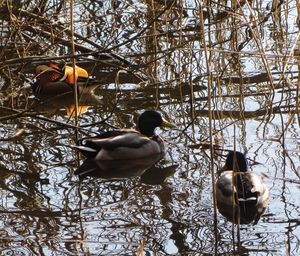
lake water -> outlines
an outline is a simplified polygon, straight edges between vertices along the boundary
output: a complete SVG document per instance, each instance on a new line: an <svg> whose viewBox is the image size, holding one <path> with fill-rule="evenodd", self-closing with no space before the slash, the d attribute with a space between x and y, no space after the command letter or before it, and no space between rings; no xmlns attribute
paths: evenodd
<svg viewBox="0 0 300 256"><path fill-rule="evenodd" d="M0 4L1 19L0 34L0 196L0 255L136 255L140 249L143 255L300 255L300 230L299 103L299 1L256 1L250 2L238 1L234 7L225 1L211 2L208 6L199 1L76 1L74 9L75 36L78 65L87 69L89 73L99 84L93 95L84 95L79 104L87 106L78 117L79 137L114 128L134 128L138 115L146 109L157 109L178 128L165 130L157 129L157 133L163 137L168 148L166 156L142 175L127 178L87 177L81 179L73 173L85 160L70 145L76 144L75 118L67 115L73 110L73 95L37 100L23 76L33 79L35 67L59 56L71 65L69 30L70 5L61 1L48 0L41 3L18 0L9 9L5 3ZM213 172L224 165L226 151L235 149L246 153L252 171L262 176L270 192L267 210L256 225L234 225L214 209L212 185ZM104 52L119 54L123 57L102 55ZM208 145L215 145L213 157Z"/></svg>

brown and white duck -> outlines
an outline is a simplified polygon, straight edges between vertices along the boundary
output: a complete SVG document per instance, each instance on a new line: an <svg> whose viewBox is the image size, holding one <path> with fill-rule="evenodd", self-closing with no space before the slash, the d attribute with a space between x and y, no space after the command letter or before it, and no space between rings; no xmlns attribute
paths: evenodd
<svg viewBox="0 0 300 256"><path fill-rule="evenodd" d="M265 211L269 201L268 198L270 192L260 176L252 172L248 171L248 163L243 153L235 151L229 151L226 161L225 166L217 172L221 175L218 179L216 185L216 191L217 207L220 213L233 223L247 224L252 222L257 223L261 216Z"/></svg>
<svg viewBox="0 0 300 256"><path fill-rule="evenodd" d="M73 91L75 82L77 82L79 93L83 93L90 92L95 89L97 85L88 82L89 78L88 72L84 69L78 66L75 66L75 73L73 67L67 66L65 63L61 64L50 63L49 65L40 65L36 67L36 72L35 81L31 85L33 92L37 98L46 98L68 93Z"/></svg>

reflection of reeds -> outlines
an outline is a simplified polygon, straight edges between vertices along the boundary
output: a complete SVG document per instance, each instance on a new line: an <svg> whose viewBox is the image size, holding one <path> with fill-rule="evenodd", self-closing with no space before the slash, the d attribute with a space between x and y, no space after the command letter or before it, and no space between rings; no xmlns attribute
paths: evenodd
<svg viewBox="0 0 300 256"><path fill-rule="evenodd" d="M211 175L212 195L213 201L212 199L213 204L214 220L214 226L215 242L214 244L215 252L217 252L218 243L217 216L216 190L215 184L216 184L215 174L214 161L214 153L213 130L213 114L212 109L213 103L212 98L213 84L212 75L211 77L212 72L210 67L212 66L212 60L211 53L207 51L207 47L206 46L207 44L206 37L204 34L204 22L203 9L201 4L200 3L199 16L200 20L200 24L202 25L201 29L203 35L202 39L206 66L208 77L208 82L207 80L208 88L207 92L208 98L208 106L209 128L209 133L210 155L210 163L209 167ZM210 36L208 34L208 40L211 40Z"/></svg>
<svg viewBox="0 0 300 256"><path fill-rule="evenodd" d="M70 34L71 48L71 52L72 56L75 56L76 52L75 52L74 33L74 1L72 0L70 2L70 29L71 33ZM75 114L75 118L74 119L76 128L78 125L78 104L79 106L78 99L78 86L77 81L75 78L74 87L74 101L75 109L74 107ZM72 62L73 72L73 77L76 77L76 68L75 70L76 62L75 57L73 57L71 58ZM75 130L76 132L76 140L78 140L78 135L77 130Z"/></svg>

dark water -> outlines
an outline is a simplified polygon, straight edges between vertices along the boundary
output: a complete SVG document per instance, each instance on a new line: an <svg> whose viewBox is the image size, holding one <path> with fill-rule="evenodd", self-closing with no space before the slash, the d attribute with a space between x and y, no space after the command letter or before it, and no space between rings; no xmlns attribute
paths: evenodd
<svg viewBox="0 0 300 256"><path fill-rule="evenodd" d="M80 104L89 106L79 117L79 137L115 127L133 128L139 114L146 109L158 109L164 116L177 125L177 129L156 131L164 138L168 148L165 158L140 177L105 179L97 177L78 178L73 173L85 159L69 146L75 144L74 118L66 114L72 110L72 97L63 96L50 99L37 100L23 77L33 78L36 66L58 56L64 56L64 60L70 63L69 17L70 5L61 1L13 1L13 5L0 4L1 18L0 39L0 104L0 247L1 255L136 255L140 247L146 255L300 255L299 206L299 119L298 40L299 35L297 2L266 1L242 2L234 7L225 2L204 4L202 10L197 1L76 1L74 19L79 66L86 68L99 85L92 95L84 95ZM250 160L251 170L262 176L270 191L268 208L256 225L241 225L239 234L236 227L218 213L215 219L212 192L212 162L214 171L224 164L226 151L235 148L245 153ZM200 147L205 142L220 146L211 162L210 150ZM113 55L103 55L104 52L121 54L122 58ZM210 127L211 123L212 142L209 137ZM200 22L203 14L204 24Z"/></svg>

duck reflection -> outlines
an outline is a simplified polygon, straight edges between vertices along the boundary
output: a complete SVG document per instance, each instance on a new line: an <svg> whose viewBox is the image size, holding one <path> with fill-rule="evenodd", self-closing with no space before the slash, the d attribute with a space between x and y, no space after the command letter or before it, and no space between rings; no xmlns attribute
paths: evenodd
<svg viewBox="0 0 300 256"><path fill-rule="evenodd" d="M69 117L74 117L76 112L75 111L74 96L73 92L68 92L70 93L66 93L59 95L57 95L46 100L44 100L35 107L36 111L51 116L60 113L61 109L65 109L64 115L66 115ZM80 95L79 94L78 105L78 109L77 114L80 115L86 113L89 107L100 103L100 100L92 93L85 93Z"/></svg>
<svg viewBox="0 0 300 256"><path fill-rule="evenodd" d="M268 189L262 180L260 176L248 171L248 163L243 153L230 151L227 157L225 166L219 170L219 174L222 173L216 184L216 191L217 207L220 213L230 221L234 223L247 224L251 223L256 224L268 206L269 201L268 199L269 193Z"/></svg>
<svg viewBox="0 0 300 256"><path fill-rule="evenodd" d="M78 175L82 178L89 176L101 178L106 179L120 179L133 177L138 176L142 176L145 172L147 170L160 160L164 156L161 154L156 154L143 158L132 159L118 160L104 160L98 161L91 159L86 159L78 169L73 173Z"/></svg>
<svg viewBox="0 0 300 256"><path fill-rule="evenodd" d="M179 165L162 166L158 166L154 165L147 169L141 176L141 182L145 183L146 184L154 185L163 184L167 178L171 176L175 173L178 166Z"/></svg>

